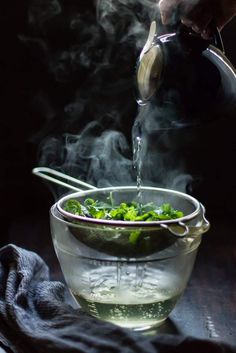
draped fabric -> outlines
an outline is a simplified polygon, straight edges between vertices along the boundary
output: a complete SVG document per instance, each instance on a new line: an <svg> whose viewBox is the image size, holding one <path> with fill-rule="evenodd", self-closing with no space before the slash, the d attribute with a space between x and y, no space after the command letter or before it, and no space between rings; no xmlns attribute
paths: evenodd
<svg viewBox="0 0 236 353"><path fill-rule="evenodd" d="M58 353L134 353L176 353L193 352L224 353L236 353L236 349L226 344L175 335L167 335L145 336L96 319L88 315L81 310L76 310L65 302L65 289L64 284L50 280L48 267L42 259L35 253L10 244L0 249L0 352L21 353L39 353L43 352Z"/></svg>

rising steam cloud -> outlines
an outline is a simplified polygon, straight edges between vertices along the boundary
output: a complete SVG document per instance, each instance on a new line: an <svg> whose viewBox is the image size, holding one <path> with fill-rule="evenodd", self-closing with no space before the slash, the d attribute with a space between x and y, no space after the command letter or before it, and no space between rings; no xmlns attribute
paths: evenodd
<svg viewBox="0 0 236 353"><path fill-rule="evenodd" d="M184 164L175 143L179 136L170 136L170 132L163 128L162 122L155 117L159 114L149 107L138 111L134 91L134 79L136 60L145 42L150 22L156 17L158 9L157 0L98 0L94 2L52 0L31 0L29 11L29 25L34 35L22 35L21 39L35 50L41 61L41 68L46 74L46 82L38 89L32 102L33 107L44 120L44 126L34 137L35 142L40 145L39 164L60 170L97 186L136 184L136 176L133 166L133 154L132 137L141 134L143 139L142 158L142 179L144 184L163 186L184 190L191 178L184 174ZM171 120L170 113L167 118Z"/></svg>

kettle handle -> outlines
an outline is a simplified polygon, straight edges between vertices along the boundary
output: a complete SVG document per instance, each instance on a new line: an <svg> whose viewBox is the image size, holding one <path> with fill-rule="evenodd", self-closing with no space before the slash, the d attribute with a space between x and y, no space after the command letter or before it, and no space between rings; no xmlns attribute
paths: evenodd
<svg viewBox="0 0 236 353"><path fill-rule="evenodd" d="M213 34L213 38L210 40L210 44L211 43L217 47L220 50L224 53L225 53L223 41L219 30L218 28L213 21L209 24L209 26L211 29Z"/></svg>
<svg viewBox="0 0 236 353"><path fill-rule="evenodd" d="M160 13L158 11L158 13L155 20L157 23L158 28L162 34L173 32L179 32L179 33L183 32L195 35L198 37L202 37L200 35L195 32L190 28L184 25L180 20L179 12L177 10L172 20L172 23L168 25L163 25L161 19ZM225 53L223 41L219 30L214 21L210 21L209 27L212 33L213 33L213 37L210 39L205 41L215 46L224 53Z"/></svg>
<svg viewBox="0 0 236 353"><path fill-rule="evenodd" d="M213 45L223 52L223 53L225 52L224 47L223 41L219 30L217 26L215 24L213 20L209 25L212 35L213 34L211 39L206 40L208 43ZM185 25L180 22L179 21L176 25L178 29L179 33L184 32L186 33L187 32L192 35L194 35L197 37L201 37L201 35L197 33L190 28L185 26Z"/></svg>

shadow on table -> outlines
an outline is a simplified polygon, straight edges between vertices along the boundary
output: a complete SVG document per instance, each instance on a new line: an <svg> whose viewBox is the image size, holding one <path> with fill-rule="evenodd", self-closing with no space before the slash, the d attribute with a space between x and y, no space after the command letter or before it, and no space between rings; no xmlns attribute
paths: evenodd
<svg viewBox="0 0 236 353"><path fill-rule="evenodd" d="M179 334L181 333L177 326L174 322L174 321L169 318L160 326L146 331L145 330L145 335L150 336L154 336L157 334Z"/></svg>

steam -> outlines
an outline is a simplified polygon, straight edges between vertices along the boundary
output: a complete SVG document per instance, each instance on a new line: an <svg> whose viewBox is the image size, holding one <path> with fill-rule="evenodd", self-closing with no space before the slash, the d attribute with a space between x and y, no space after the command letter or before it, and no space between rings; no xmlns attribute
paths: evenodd
<svg viewBox="0 0 236 353"><path fill-rule="evenodd" d="M133 181L132 174L133 174L132 161L128 156L129 152L129 146L124 136L121 132L110 130L101 131L101 126L96 122L90 122L80 135L70 135L66 134L61 138L52 138L43 143L41 151L42 155L41 160L43 166L51 160L50 166L53 167L60 165L62 170L66 170L70 175L76 175L81 179L85 179L90 183L102 187L117 185L127 184L131 185Z"/></svg>
<svg viewBox="0 0 236 353"><path fill-rule="evenodd" d="M44 24L52 18L56 16L62 12L62 7L59 1L57 0L31 0L31 4L30 9L28 16L29 20L29 23L35 25L35 23L38 27L43 28Z"/></svg>
<svg viewBox="0 0 236 353"><path fill-rule="evenodd" d="M33 30L34 36L25 35L20 38L27 44L37 49L50 86L45 85L38 90L32 103L40 118L45 120L40 131L32 138L39 146L39 164L60 170L99 187L136 184L136 173L133 167L133 138L140 135L142 139L142 149L140 153L142 160L141 178L143 184L174 188L183 191L192 178L184 173L185 166L176 144L180 131L173 122L174 118L171 111L164 114L151 107L138 108L134 97L134 77L137 58L146 40L150 23L157 16L158 8L156 0L98 0L92 5L89 0L87 5L70 5L59 0L31 0L29 12L29 24Z"/></svg>

